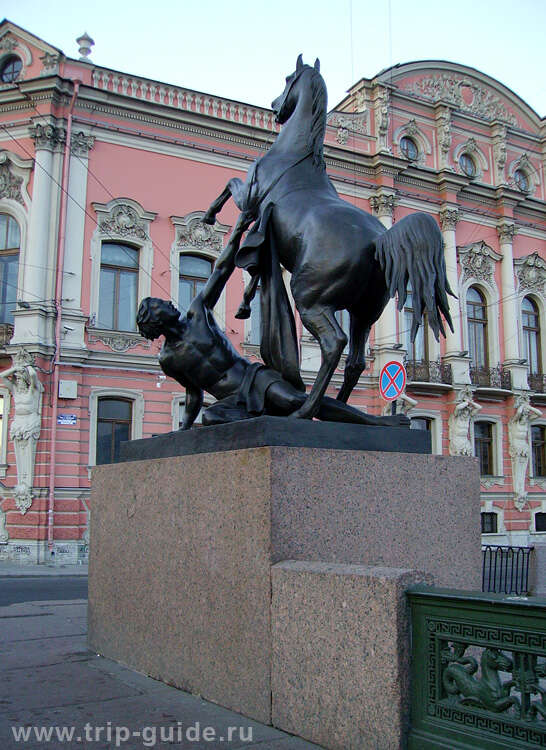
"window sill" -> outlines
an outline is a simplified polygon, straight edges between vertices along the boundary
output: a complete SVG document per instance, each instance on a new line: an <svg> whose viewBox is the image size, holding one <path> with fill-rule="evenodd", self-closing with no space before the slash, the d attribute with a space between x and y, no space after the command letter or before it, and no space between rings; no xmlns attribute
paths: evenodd
<svg viewBox="0 0 546 750"><path fill-rule="evenodd" d="M488 488L492 487L494 485L504 485L504 476L488 475L480 475L480 484Z"/></svg>

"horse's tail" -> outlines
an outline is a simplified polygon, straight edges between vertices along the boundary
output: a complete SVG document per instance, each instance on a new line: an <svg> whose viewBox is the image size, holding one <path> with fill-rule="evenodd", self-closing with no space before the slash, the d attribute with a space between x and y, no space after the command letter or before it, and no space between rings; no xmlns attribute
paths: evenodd
<svg viewBox="0 0 546 750"><path fill-rule="evenodd" d="M428 321L438 341L440 331L445 337L445 331L440 312L453 332L453 325L449 310L447 294L455 296L447 279L444 255L443 239L437 223L430 215L423 213L416 213L403 218L390 229L375 239L375 257L381 266L391 298L398 292L398 309L402 310L406 301L408 279L411 284L413 303L413 317L410 340L414 340L424 312L428 312Z"/></svg>

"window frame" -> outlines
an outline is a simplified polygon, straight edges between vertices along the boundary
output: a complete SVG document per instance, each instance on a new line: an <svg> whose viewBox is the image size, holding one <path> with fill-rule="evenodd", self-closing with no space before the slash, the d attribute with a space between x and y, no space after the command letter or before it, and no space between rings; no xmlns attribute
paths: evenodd
<svg viewBox="0 0 546 750"><path fill-rule="evenodd" d="M481 289L475 285L470 285L465 293L466 326L467 330L468 350L470 358L471 366L482 369L486 369L490 367L489 352L489 323L487 311L488 307L487 300ZM471 344L472 338L470 334L470 328L472 323L476 326L480 325L482 329L481 337L483 345L484 359L484 363L477 363L473 357L473 353L471 350ZM483 307L484 313L484 318L471 317L469 313L469 306L477 307L479 303L473 302L469 302L468 296L471 291L476 291L481 300L480 307ZM473 341L477 340L476 334Z"/></svg>
<svg viewBox="0 0 546 750"><path fill-rule="evenodd" d="M96 466L97 421L98 415L98 403L101 398L108 398L132 401L132 421L130 435L131 440L139 439L143 437L143 423L145 403L143 392L141 391L118 388L92 388L89 395L89 435L88 458L88 473L90 477L92 467Z"/></svg>
<svg viewBox="0 0 546 750"><path fill-rule="evenodd" d="M536 295L523 290L518 297L519 308L519 330L521 345L521 355L525 357L525 333L523 303L525 299L529 299L533 304L536 310L538 317L538 330L537 334L538 350L538 365L539 369L537 373L532 372L528 356L526 365L530 374L544 374L543 353L546 348L546 330L542 323L544 319L544 301Z"/></svg>
<svg viewBox="0 0 546 750"><path fill-rule="evenodd" d="M546 481L546 425L540 422L536 423L533 421L530 425L530 450L529 457L530 455L529 477L541 481ZM533 429L541 429L542 433L542 461L544 474L537 474L535 470L536 469L535 462L535 448L534 450L535 443L533 440Z"/></svg>
<svg viewBox="0 0 546 750"><path fill-rule="evenodd" d="M481 535L489 535L493 534L498 535L499 533L499 513L495 511L491 510L480 510L481 531ZM484 515L495 519L495 527L494 531L484 531Z"/></svg>
<svg viewBox="0 0 546 750"><path fill-rule="evenodd" d="M180 281L183 279L192 283L192 292L190 302L194 299L197 294L197 284L206 282L210 276L213 270L215 261L211 258L196 252L192 253L188 252L181 252L179 255L179 270L176 306L184 315L187 311L183 310L180 301ZM195 258L206 261L210 264L210 270L208 278L188 275L183 275L180 271L180 265L183 258Z"/></svg>
<svg viewBox="0 0 546 750"><path fill-rule="evenodd" d="M157 213L145 211L140 204L130 198L117 198L112 200L108 204L92 203L92 207L97 215L97 226L91 238L91 268L89 314L91 319L98 320L99 314L100 278L102 246L103 242L113 242L130 245L139 251L137 294L137 305L143 298L151 295L151 285L153 262L153 245L150 234L151 224L156 217ZM108 229L108 224L112 224L115 214L115 210L121 206L126 207L135 212L139 225L138 230L124 234ZM121 331L122 334L138 335L138 331ZM102 330L96 325L97 330ZM144 232L145 238L141 237Z"/></svg>
<svg viewBox="0 0 546 750"><path fill-rule="evenodd" d="M130 436L133 419L133 400L129 399L109 396L103 396L97 400L97 440L98 438L98 425L104 423L113 425L122 424L126 424L130 427L128 431ZM106 418L100 416L100 406L106 402L112 402L128 404L130 408L130 414L129 419ZM110 461L105 461L98 465L102 465L114 462L114 443L113 438L114 434L112 431L110 445Z"/></svg>
<svg viewBox="0 0 546 750"><path fill-rule="evenodd" d="M431 444L432 455L443 455L442 445L443 447L443 422L441 412L437 411L414 408L407 413L408 419L420 418L429 420L430 424Z"/></svg>
<svg viewBox="0 0 546 750"><path fill-rule="evenodd" d="M212 241L206 242L191 241L192 229L197 225L202 226L201 221L204 215L204 211L194 211L182 217L178 216L170 216L174 229L174 239L171 246L170 257L171 279L171 300L178 309L180 255L187 255L199 256L212 262L213 267L224 246L225 237L230 230L231 226L222 224L217 221L211 229L212 233ZM226 288L224 287L216 304L213 309L214 316L220 328L225 331L227 325L226 314Z"/></svg>
<svg viewBox="0 0 546 750"><path fill-rule="evenodd" d="M114 296L112 300L112 308L114 324L111 328L105 328L100 323L97 317L97 328L104 330L108 330L117 331L125 333L137 333L138 331L136 324L136 314L138 307L138 276L140 272L140 255L139 248L134 246L130 243L113 242L104 240L101 245L101 258L99 284L98 314L100 314L101 300L101 281L103 268L115 271ZM120 299L120 278L122 274L131 274L137 277L135 308L135 319L133 322L134 327L130 329L123 329L119 327ZM106 262L102 263L102 251L105 245L113 245L124 246L129 249L137 251L137 267L122 266Z"/></svg>
<svg viewBox="0 0 546 750"><path fill-rule="evenodd" d="M0 387L0 395L3 399L3 412L0 418L0 478L4 478L6 475L8 467L7 457L9 436L8 427L11 405L11 395L9 390L4 387Z"/></svg>
<svg viewBox="0 0 546 750"><path fill-rule="evenodd" d="M15 299L13 303L14 307L11 315L12 320L0 321L0 325L14 325L14 318L13 313L16 308L19 289L19 279L21 255L22 231L19 221L9 212L4 210L0 210L0 215L3 215L7 217L6 230L9 234L9 222L11 221L15 223L17 227L19 235L18 248L12 247L0 248L0 258L11 257L17 257L17 272L16 276L17 280L14 292ZM3 283L0 280L0 289Z"/></svg>

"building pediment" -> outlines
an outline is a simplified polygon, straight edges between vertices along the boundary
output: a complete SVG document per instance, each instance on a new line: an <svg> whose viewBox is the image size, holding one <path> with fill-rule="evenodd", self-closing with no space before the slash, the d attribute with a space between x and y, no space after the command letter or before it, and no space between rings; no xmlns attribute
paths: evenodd
<svg viewBox="0 0 546 750"><path fill-rule="evenodd" d="M400 65L382 72L375 80L393 85L402 92L418 99L434 103L441 102L451 105L457 110L470 114L488 122L499 121L511 126L533 131L540 126L540 119L531 107L507 87L494 79L470 67L444 61L419 61Z"/></svg>

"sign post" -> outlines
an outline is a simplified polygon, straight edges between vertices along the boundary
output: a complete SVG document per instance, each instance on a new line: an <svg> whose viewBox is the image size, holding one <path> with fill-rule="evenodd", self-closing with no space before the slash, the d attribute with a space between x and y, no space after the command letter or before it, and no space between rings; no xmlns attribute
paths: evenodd
<svg viewBox="0 0 546 750"><path fill-rule="evenodd" d="M392 402L392 414L396 415L396 400L404 391L406 384L406 371L404 365L396 361L391 361L384 365L380 373L379 382L380 393L383 399L388 402Z"/></svg>

